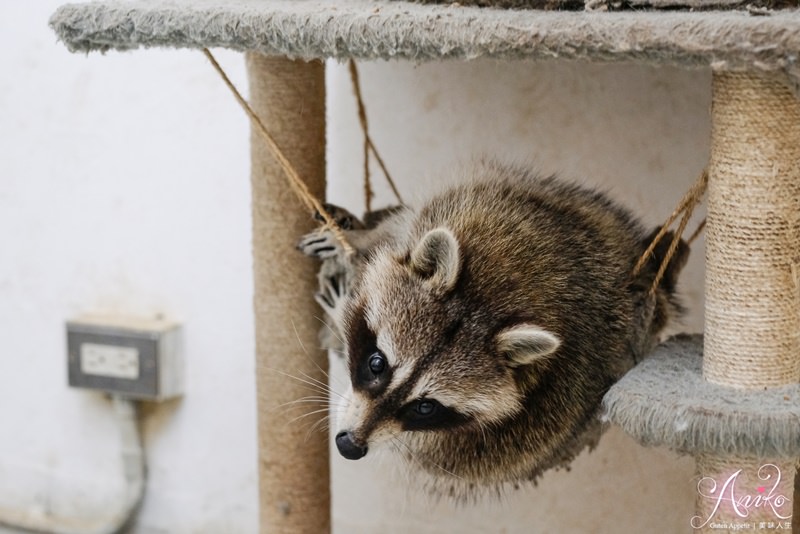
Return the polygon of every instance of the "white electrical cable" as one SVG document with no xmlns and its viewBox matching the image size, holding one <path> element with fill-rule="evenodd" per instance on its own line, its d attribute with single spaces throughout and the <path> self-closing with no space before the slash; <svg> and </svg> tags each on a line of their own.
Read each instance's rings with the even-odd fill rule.
<svg viewBox="0 0 800 534">
<path fill-rule="evenodd" d="M 115 411 L 120 422 L 121 434 L 121 448 L 125 481 L 125 499 L 120 508 L 106 527 L 98 531 L 98 533 L 120 534 L 126 531 L 141 506 L 145 491 L 146 469 L 146 463 L 138 421 L 138 405 L 135 401 L 115 394 L 112 398 Z"/>
<path fill-rule="evenodd" d="M 124 499 L 113 513 L 100 521 L 89 518 L 59 517 L 48 516 L 32 518 L 29 514 L 19 513 L 17 517 L 8 517 L 0 518 L 0 527 L 19 531 L 43 534 L 120 534 L 127 532 L 143 500 L 146 483 L 146 462 L 138 422 L 138 405 L 136 401 L 117 395 L 112 395 L 113 408 L 121 430 L 121 450 L 125 487 Z"/>
</svg>

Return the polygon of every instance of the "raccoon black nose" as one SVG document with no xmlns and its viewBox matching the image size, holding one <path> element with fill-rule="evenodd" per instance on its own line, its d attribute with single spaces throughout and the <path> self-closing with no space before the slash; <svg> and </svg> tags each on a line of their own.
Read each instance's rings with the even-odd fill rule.
<svg viewBox="0 0 800 534">
<path fill-rule="evenodd" d="M 368 450 L 367 446 L 359 446 L 353 441 L 353 437 L 351 433 L 346 431 L 344 431 L 337 434 L 335 438 L 336 445 L 341 455 L 345 458 L 351 460 L 357 460 L 365 456 Z"/>
</svg>

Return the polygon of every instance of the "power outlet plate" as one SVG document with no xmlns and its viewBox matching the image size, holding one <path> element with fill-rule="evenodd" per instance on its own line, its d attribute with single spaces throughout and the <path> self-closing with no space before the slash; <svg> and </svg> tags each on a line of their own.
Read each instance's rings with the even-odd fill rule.
<svg viewBox="0 0 800 534">
<path fill-rule="evenodd" d="M 180 339 L 180 327 L 176 323 L 160 320 L 147 320 L 102 316 L 85 316 L 67 322 L 68 376 L 69 386 L 99 390 L 145 400 L 160 400 L 181 395 L 183 391 L 183 364 Z"/>
<path fill-rule="evenodd" d="M 82 374 L 136 380 L 140 378 L 140 351 L 135 347 L 126 347 L 93 343 L 81 343 L 79 354 L 80 368 Z"/>
</svg>

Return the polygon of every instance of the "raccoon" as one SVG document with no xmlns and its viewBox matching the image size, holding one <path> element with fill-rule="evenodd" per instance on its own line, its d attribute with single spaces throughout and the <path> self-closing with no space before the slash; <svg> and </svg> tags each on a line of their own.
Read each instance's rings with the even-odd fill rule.
<svg viewBox="0 0 800 534">
<path fill-rule="evenodd" d="M 351 386 L 339 411 L 335 443 L 343 458 L 358 460 L 376 447 L 387 445 L 408 460 L 408 467 L 427 474 L 424 484 L 436 493 L 463 499 L 535 479 L 547 469 L 567 466 L 580 451 L 597 443 L 603 429 L 599 416 L 602 397 L 611 385 L 652 349 L 666 323 L 682 311 L 674 293 L 678 275 L 688 256 L 688 247 L 682 240 L 655 292 L 650 289 L 671 237 L 664 240 L 637 276 L 633 268 L 652 239 L 630 213 L 601 193 L 523 169 L 491 162 L 474 165 L 467 180 L 436 195 L 416 209 L 399 208 L 388 213 L 375 227 L 369 227 L 341 208 L 335 211 L 357 253 L 348 257 L 330 233 L 323 230 L 304 236 L 297 248 L 323 261 L 317 300 L 331 318 L 345 349 Z"/>
</svg>

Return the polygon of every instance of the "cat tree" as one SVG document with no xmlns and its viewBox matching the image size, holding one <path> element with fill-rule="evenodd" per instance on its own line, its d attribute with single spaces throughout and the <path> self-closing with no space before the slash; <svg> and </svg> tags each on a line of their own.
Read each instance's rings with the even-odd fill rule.
<svg viewBox="0 0 800 534">
<path fill-rule="evenodd" d="M 779 468 L 784 480 L 777 490 L 791 499 L 796 458 L 800 457 L 800 106 L 800 10 L 769 10 L 761 7 L 743 11 L 604 11 L 615 6 L 613 1 L 592 0 L 583 11 L 508 10 L 414 4 L 383 0 L 195 0 L 180 2 L 135 0 L 65 5 L 52 16 L 51 25 L 69 50 L 79 52 L 135 49 L 143 47 L 223 47 L 246 52 L 251 103 L 317 196 L 324 193 L 325 96 L 322 58 L 432 60 L 488 57 L 501 59 L 619 61 L 713 69 L 712 147 L 709 174 L 705 336 L 681 337 L 661 347 L 654 356 L 628 374 L 606 397 L 607 416 L 646 445 L 664 445 L 696 456 L 699 476 L 722 481 L 738 469 L 752 470 L 769 461 Z M 317 314 L 311 299 L 316 283 L 312 264 L 299 261 L 291 250 L 296 239 L 310 229 L 307 211 L 293 198 L 280 169 L 259 138 L 252 137 L 252 171 L 261 510 L 262 532 L 317 533 L 330 530 L 327 440 L 299 437 L 275 407 L 306 394 L 302 388 L 278 373 L 303 374 L 323 382 L 324 354 L 302 352 L 316 346 Z M 642 9 L 682 3 L 684 7 L 716 8 L 741 5 L 735 0 L 634 1 Z M 710 500 L 698 497 L 697 518 L 708 517 Z M 735 510 L 725 509 L 716 514 L 718 521 L 736 520 Z"/>
</svg>

